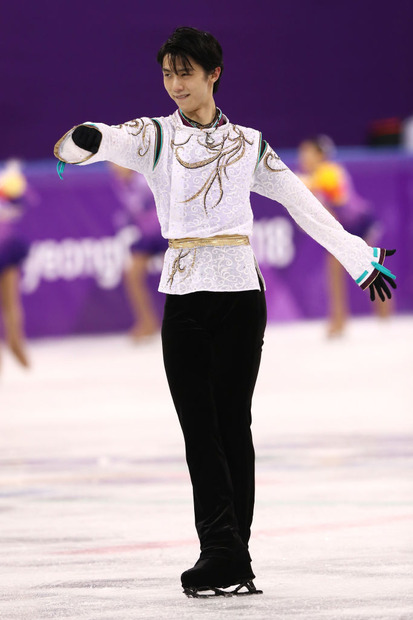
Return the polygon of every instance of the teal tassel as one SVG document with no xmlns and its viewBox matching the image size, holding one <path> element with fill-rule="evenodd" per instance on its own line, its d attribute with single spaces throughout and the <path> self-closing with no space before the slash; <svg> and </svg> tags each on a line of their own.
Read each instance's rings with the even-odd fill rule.
<svg viewBox="0 0 413 620">
<path fill-rule="evenodd" d="M 57 172 L 60 179 L 63 180 L 63 174 L 65 167 L 65 162 L 59 160 L 57 164 Z"/>
<path fill-rule="evenodd" d="M 372 263 L 373 267 L 384 274 L 393 279 L 396 279 L 396 277 L 390 270 L 374 261 L 372 261 Z"/>
</svg>

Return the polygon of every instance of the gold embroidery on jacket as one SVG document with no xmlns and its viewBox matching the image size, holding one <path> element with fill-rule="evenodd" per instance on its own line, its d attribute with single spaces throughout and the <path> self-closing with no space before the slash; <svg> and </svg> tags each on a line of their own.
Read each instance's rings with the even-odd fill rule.
<svg viewBox="0 0 413 620">
<path fill-rule="evenodd" d="M 189 142 L 189 141 L 192 137 L 192 135 L 190 135 L 184 142 L 177 144 L 179 143 L 174 143 L 173 139 L 171 139 L 171 147 L 173 148 L 174 146 L 179 147 L 183 146 Z"/>
<path fill-rule="evenodd" d="M 191 253 L 191 249 L 184 253 L 184 249 L 180 249 L 178 256 L 174 260 L 172 266 L 171 272 L 167 281 L 167 283 L 171 287 L 173 283 L 175 276 L 177 272 L 182 273 L 187 270 L 187 266 L 181 266 L 180 261 L 187 257 Z M 195 247 L 193 254 L 193 259 L 191 264 L 186 274 L 182 279 L 181 282 L 183 281 L 190 275 L 195 264 L 196 257 L 197 251 Z"/>
<path fill-rule="evenodd" d="M 208 196 L 215 183 L 218 185 L 218 197 L 213 205 L 209 206 L 212 210 L 221 202 L 223 195 L 223 190 L 222 179 L 223 173 L 228 180 L 227 168 L 236 163 L 244 156 L 246 149 L 246 144 L 252 145 L 254 141 L 249 141 L 241 130 L 237 126 L 231 125 L 236 137 L 230 137 L 229 132 L 225 134 L 220 142 L 216 143 L 208 141 L 209 133 L 204 144 L 199 137 L 197 141 L 200 146 L 205 148 L 210 156 L 203 160 L 198 162 L 186 162 L 181 158 L 180 151 L 184 145 L 194 136 L 192 135 L 184 142 L 180 144 L 171 141 L 171 147 L 174 148 L 174 153 L 177 160 L 182 166 L 188 169 L 197 169 L 211 164 L 216 162 L 214 167 L 209 176 L 201 188 L 192 196 L 181 202 L 186 203 L 190 202 L 203 194 L 203 204 L 206 214 L 208 210 L 207 203 Z"/>
<path fill-rule="evenodd" d="M 148 152 L 150 145 L 150 139 L 147 139 L 147 132 L 149 125 L 150 124 L 145 124 L 143 129 L 142 136 L 142 145 L 143 146 L 138 149 L 138 155 L 142 157 Z M 145 146 L 145 142 L 146 140 L 147 144 Z"/>
<path fill-rule="evenodd" d="M 135 137 L 142 134 L 142 146 L 138 148 L 138 155 L 142 157 L 147 153 L 150 147 L 150 139 L 147 135 L 147 131 L 149 126 L 151 126 L 151 123 L 146 123 L 140 118 L 138 118 L 119 125 L 114 126 L 114 128 L 119 129 L 124 127 L 136 130 L 137 131 L 128 131 L 129 134 Z"/>
<path fill-rule="evenodd" d="M 264 157 L 264 164 L 269 171 L 274 172 L 280 172 L 285 171 L 288 169 L 286 167 L 277 169 L 271 167 L 269 162 L 274 159 L 278 161 L 281 161 L 279 156 L 272 150 L 270 150 L 268 154 Z"/>
</svg>

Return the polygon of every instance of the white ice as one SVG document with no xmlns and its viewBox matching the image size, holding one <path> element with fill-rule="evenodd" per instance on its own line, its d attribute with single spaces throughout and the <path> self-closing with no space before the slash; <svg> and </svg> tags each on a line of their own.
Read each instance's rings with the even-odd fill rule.
<svg viewBox="0 0 413 620">
<path fill-rule="evenodd" d="M 159 338 L 134 347 L 124 335 L 30 342 L 33 369 L 26 374 L 4 354 L 0 390 L 0 616 L 2 620 L 78 619 L 99 620 L 206 619 L 413 620 L 413 441 L 413 317 L 400 317 L 381 323 L 372 319 L 353 320 L 347 337 L 327 342 L 322 322 L 278 325 L 268 328 L 260 376 L 256 390 L 253 415 L 257 462 L 257 500 L 251 548 L 257 587 L 264 589 L 263 596 L 205 600 L 188 599 L 182 594 L 179 574 L 197 560 L 198 546 L 193 523 L 191 491 L 180 432 L 164 375 Z"/>
</svg>

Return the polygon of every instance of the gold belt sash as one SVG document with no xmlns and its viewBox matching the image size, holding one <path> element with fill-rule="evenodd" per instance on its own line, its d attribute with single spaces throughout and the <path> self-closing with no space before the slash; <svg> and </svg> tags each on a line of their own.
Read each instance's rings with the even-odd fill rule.
<svg viewBox="0 0 413 620">
<path fill-rule="evenodd" d="M 248 236 L 240 235 L 219 235 L 217 236 L 202 238 L 193 238 L 171 239 L 168 240 L 169 248 L 176 249 L 191 249 L 201 247 L 211 247 L 234 246 L 248 245 L 250 244 Z"/>
</svg>

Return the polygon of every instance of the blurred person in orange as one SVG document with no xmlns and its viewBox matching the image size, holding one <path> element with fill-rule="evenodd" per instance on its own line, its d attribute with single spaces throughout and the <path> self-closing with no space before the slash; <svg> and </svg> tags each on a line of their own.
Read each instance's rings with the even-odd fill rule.
<svg viewBox="0 0 413 620">
<path fill-rule="evenodd" d="M 324 134 L 304 140 L 299 146 L 299 164 L 302 171 L 300 178 L 319 199 L 325 207 L 344 227 L 347 231 L 362 238 L 370 245 L 376 245 L 381 235 L 381 226 L 369 203 L 358 195 L 348 172 L 345 168 L 334 160 L 335 152 L 335 146 L 331 138 Z M 329 303 L 329 316 L 328 337 L 335 337 L 343 334 L 348 320 L 349 312 L 349 306 L 345 270 L 337 259 L 331 254 L 327 252 L 327 279 Z M 388 317 L 392 310 L 392 300 L 386 299 L 386 303 L 379 303 L 378 298 L 374 308 L 379 317 Z"/>
</svg>

